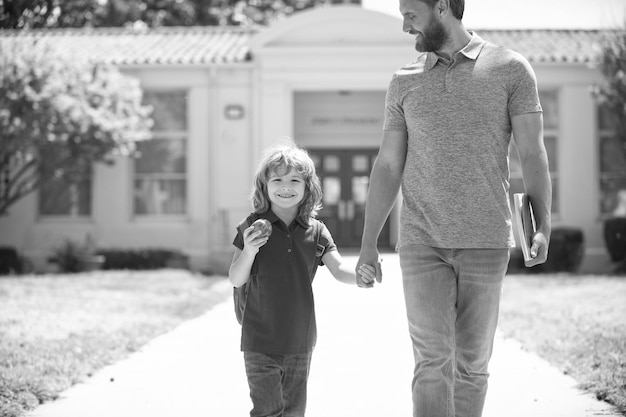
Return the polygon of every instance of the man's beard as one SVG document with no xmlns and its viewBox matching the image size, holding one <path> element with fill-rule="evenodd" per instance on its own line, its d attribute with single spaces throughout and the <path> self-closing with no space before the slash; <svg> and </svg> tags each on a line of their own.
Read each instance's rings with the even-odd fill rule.
<svg viewBox="0 0 626 417">
<path fill-rule="evenodd" d="M 419 52 L 434 52 L 440 50 L 448 40 L 449 36 L 448 32 L 442 23 L 433 18 L 432 17 L 429 24 L 425 29 L 419 39 L 416 40 L 415 49 Z"/>
</svg>

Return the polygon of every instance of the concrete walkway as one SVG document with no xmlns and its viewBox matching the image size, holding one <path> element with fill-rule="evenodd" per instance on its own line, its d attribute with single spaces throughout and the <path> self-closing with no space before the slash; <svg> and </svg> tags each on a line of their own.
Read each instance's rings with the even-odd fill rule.
<svg viewBox="0 0 626 417">
<path fill-rule="evenodd" d="M 29 413 L 29 417 L 245 417 L 251 408 L 239 340 L 240 328 L 235 319 L 231 299 L 196 319 L 186 322 L 173 331 L 154 340 L 128 359 L 106 368 L 87 381 L 64 392 L 59 400 L 44 405 Z M 413 362 L 407 330 L 397 255 L 384 255 L 384 283 L 371 290 L 362 290 L 335 281 L 325 268 L 320 268 L 315 284 L 318 325 L 318 343 L 313 358 L 309 389 L 308 417 L 410 417 L 412 408 L 410 390 Z M 611 407 L 576 389 L 574 380 L 558 371 L 536 356 L 523 351 L 517 342 L 498 337 L 491 365 L 490 388 L 483 417 L 585 417 L 618 415 Z M 220 291 L 230 292 L 231 288 L 226 280 L 219 287 Z M 348 261 L 355 262 L 356 257 L 348 257 Z"/>
</svg>

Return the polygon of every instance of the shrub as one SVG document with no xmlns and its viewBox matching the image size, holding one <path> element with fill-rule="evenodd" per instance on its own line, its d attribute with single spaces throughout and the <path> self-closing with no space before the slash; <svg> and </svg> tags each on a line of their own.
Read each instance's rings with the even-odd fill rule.
<svg viewBox="0 0 626 417">
<path fill-rule="evenodd" d="M 626 218 L 622 217 L 615 217 L 605 221 L 604 226 L 604 232 L 605 242 L 612 261 L 614 262 L 618 262 L 626 259 Z"/>
<path fill-rule="evenodd" d="M 560 227 L 552 230 L 547 261 L 543 264 L 534 266 L 529 268 L 525 267 L 521 250 L 516 249 L 511 252 L 511 257 L 507 273 L 545 273 L 566 272 L 573 273 L 577 272 L 581 264 L 585 254 L 584 237 L 582 230 L 575 228 Z"/>
<path fill-rule="evenodd" d="M 23 271 L 23 267 L 22 260 L 18 252 L 15 248 L 8 246 L 0 247 L 0 275 L 17 274 L 21 274 Z"/>
<path fill-rule="evenodd" d="M 151 270 L 172 267 L 187 267 L 187 256 L 183 253 L 177 250 L 153 248 L 147 248 L 145 249 L 102 249 L 97 251 L 97 253 L 104 256 L 105 261 L 102 269 L 108 269 Z"/>
<path fill-rule="evenodd" d="M 548 258 L 546 263 L 530 268 L 531 272 L 538 273 L 568 272 L 573 273 L 577 271 L 581 264 L 585 254 L 584 239 L 582 230 L 575 228 L 557 228 L 552 231 L 549 247 Z"/>
<path fill-rule="evenodd" d="M 74 273 L 97 269 L 101 266 L 104 260 L 101 256 L 96 255 L 90 243 L 92 241 L 88 238 L 85 244 L 81 245 L 68 239 L 60 246 L 53 250 L 53 255 L 47 259 L 48 261 L 57 265 L 60 272 L 69 273 Z"/>
</svg>

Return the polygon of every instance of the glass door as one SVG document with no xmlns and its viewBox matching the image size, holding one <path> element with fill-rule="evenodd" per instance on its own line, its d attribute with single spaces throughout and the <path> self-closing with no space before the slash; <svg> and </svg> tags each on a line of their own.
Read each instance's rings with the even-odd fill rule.
<svg viewBox="0 0 626 417">
<path fill-rule="evenodd" d="M 352 149 L 348 150 L 326 149 L 308 150 L 316 165 L 316 169 L 321 181 L 324 195 L 323 200 L 323 208 L 317 216 L 326 224 L 340 248 L 360 246 L 363 229 L 365 207 L 370 173 L 377 154 L 377 149 Z M 379 238 L 379 247 L 383 248 L 390 247 L 388 219 Z"/>
</svg>

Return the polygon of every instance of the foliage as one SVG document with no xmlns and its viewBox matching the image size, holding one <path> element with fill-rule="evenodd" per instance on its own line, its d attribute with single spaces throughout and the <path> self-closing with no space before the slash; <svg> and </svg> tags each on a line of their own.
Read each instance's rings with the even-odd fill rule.
<svg viewBox="0 0 626 417">
<path fill-rule="evenodd" d="M 95 265 L 104 263 L 104 257 L 96 254 L 95 244 L 88 234 L 84 244 L 81 244 L 68 239 L 60 246 L 53 250 L 53 254 L 49 259 L 50 262 L 55 263 L 58 267 L 60 272 L 74 273 L 87 271 L 93 269 Z"/>
<path fill-rule="evenodd" d="M 23 270 L 23 262 L 21 257 L 18 252 L 14 247 L 6 246 L 0 246 L 0 275 L 17 274 L 21 274 Z"/>
<path fill-rule="evenodd" d="M 8 2 L 5 6 L 0 0 L 0 28 L 83 27 L 87 26 L 100 27 L 117 27 L 140 23 L 152 27 L 164 26 L 223 25 L 237 25 L 266 24 L 273 20 L 281 18 L 298 11 L 325 4 L 344 3 L 340 0 L 160 0 L 16 0 Z M 359 0 L 350 1 L 359 4 Z"/>
<path fill-rule="evenodd" d="M 108 270 L 118 270 L 122 269 L 131 270 L 151 270 L 172 267 L 176 266 L 185 268 L 187 261 L 187 256 L 178 250 L 168 249 L 146 248 L 148 249 L 103 249 L 97 250 L 97 254 L 102 255 L 105 259 L 103 269 Z"/>
<path fill-rule="evenodd" d="M 540 273 L 569 272 L 573 273 L 577 272 L 585 255 L 584 235 L 581 229 L 561 227 L 553 229 L 550 239 L 547 261 L 543 264 L 530 268 L 531 272 Z"/>
<path fill-rule="evenodd" d="M 611 261 L 618 263 L 614 271 L 615 274 L 626 274 L 626 217 L 615 217 L 607 220 L 604 223 L 604 237 Z"/>
<path fill-rule="evenodd" d="M 151 125 L 150 108 L 142 104 L 142 92 L 136 79 L 121 74 L 117 68 L 66 54 L 32 40 L 2 44 L 0 37 L 0 214 L 5 213 L 9 206 L 41 186 L 44 181 L 54 179 L 75 182 L 87 175 L 93 163 L 100 161 L 111 163 L 110 155 L 114 152 L 129 154 L 133 153 L 135 141 L 149 138 Z"/>
<path fill-rule="evenodd" d="M 606 109 L 612 119 L 612 124 L 615 128 L 616 135 L 622 144 L 622 148 L 626 156 L 626 21 L 623 29 L 614 31 L 609 34 L 602 46 L 602 51 L 599 57 L 598 66 L 605 79 L 605 84 L 597 87 L 593 93 L 598 100 L 600 105 Z"/>
</svg>

